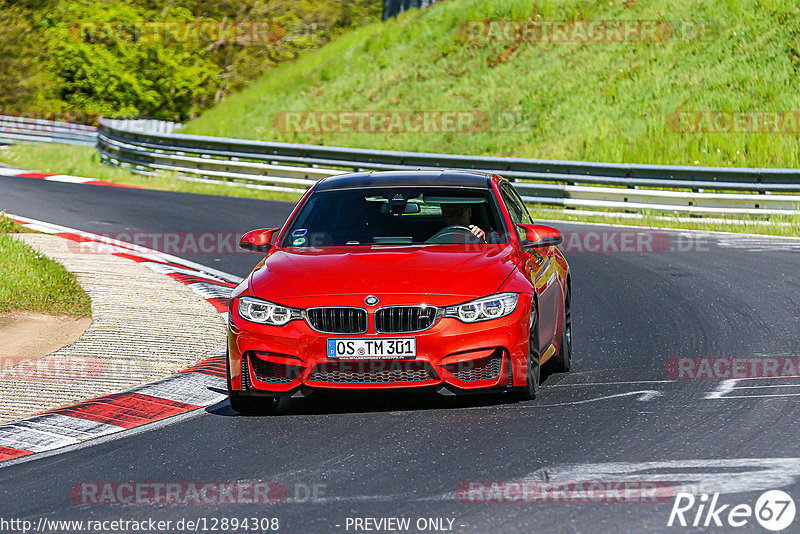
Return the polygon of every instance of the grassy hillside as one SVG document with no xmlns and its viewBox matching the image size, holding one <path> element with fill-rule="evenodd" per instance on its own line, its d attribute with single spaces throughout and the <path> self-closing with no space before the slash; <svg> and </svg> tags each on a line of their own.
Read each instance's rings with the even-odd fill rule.
<svg viewBox="0 0 800 534">
<path fill-rule="evenodd" d="M 564 159 L 700 165 L 797 167 L 800 155 L 799 133 L 681 133 L 670 127 L 670 117 L 676 110 L 779 111 L 800 110 L 800 11 L 793 0 L 722 0 L 713 3 L 696 0 L 540 0 L 533 4 L 528 0 L 450 0 L 423 11 L 412 11 L 389 23 L 365 26 L 296 61 L 273 70 L 244 91 L 231 97 L 186 126 L 187 133 L 359 147 Z M 464 42 L 461 26 L 465 21 L 485 19 L 544 20 L 612 20 L 711 21 L 701 38 L 677 38 L 659 42 L 560 42 L 510 43 Z M 513 123 L 478 133 L 288 133 L 275 128 L 275 115 L 286 110 L 404 110 L 478 110 L 495 117 L 499 112 L 515 112 Z"/>
</svg>

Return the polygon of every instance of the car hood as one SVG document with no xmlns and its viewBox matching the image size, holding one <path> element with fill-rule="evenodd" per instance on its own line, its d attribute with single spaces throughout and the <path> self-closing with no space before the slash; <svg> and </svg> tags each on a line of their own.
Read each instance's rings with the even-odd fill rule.
<svg viewBox="0 0 800 534">
<path fill-rule="evenodd" d="M 280 302 L 298 298 L 335 295 L 394 294 L 423 294 L 477 297 L 492 294 L 497 291 L 519 261 L 513 245 L 476 245 L 465 251 L 464 245 L 436 245 L 393 247 L 331 247 L 323 249 L 278 249 L 268 256 L 260 267 L 253 272 L 250 279 L 250 293 L 256 297 Z"/>
</svg>

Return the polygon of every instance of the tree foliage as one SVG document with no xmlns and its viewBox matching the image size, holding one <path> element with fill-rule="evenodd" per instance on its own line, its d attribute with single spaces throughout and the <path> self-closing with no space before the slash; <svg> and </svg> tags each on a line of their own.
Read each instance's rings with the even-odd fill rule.
<svg viewBox="0 0 800 534">
<path fill-rule="evenodd" d="M 44 95 L 54 81 L 42 68 L 43 59 L 47 52 L 31 23 L 28 12 L 24 9 L 16 6 L 4 6 L 0 1 L 0 89 L 0 111 L 8 112 L 46 106 L 43 100 Z"/>
<path fill-rule="evenodd" d="M 20 0 L 7 8 L 8 1 L 0 0 L 0 80 L 6 97 L 0 96 L 0 106 L 25 113 L 45 108 L 49 111 L 64 109 L 108 116 L 143 117 L 178 120 L 191 118 L 259 77 L 270 68 L 324 44 L 348 28 L 379 19 L 381 2 L 377 0 L 154 0 Z M 124 31 L 117 23 L 168 22 L 174 21 L 220 23 L 268 23 L 271 30 L 267 40 L 255 43 L 244 43 L 231 39 L 136 40 L 132 33 Z"/>
</svg>

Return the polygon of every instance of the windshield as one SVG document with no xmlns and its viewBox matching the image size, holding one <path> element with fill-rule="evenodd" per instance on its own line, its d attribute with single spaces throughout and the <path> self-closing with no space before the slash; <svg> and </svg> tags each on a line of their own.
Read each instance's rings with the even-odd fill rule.
<svg viewBox="0 0 800 534">
<path fill-rule="evenodd" d="M 460 244 L 508 243 L 508 236 L 495 201 L 489 190 L 442 188 L 395 188 L 328 191 L 312 194 L 295 217 L 282 242 L 282 247 L 303 247 L 381 245 Z"/>
</svg>

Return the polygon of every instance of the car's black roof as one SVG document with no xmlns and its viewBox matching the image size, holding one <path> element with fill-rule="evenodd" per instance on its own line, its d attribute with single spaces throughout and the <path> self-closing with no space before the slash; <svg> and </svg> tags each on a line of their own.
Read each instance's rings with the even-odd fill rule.
<svg viewBox="0 0 800 534">
<path fill-rule="evenodd" d="M 320 191 L 353 188 L 361 188 L 403 186 L 431 186 L 481 188 L 489 188 L 492 180 L 490 173 L 484 173 L 477 171 L 445 170 L 438 171 L 388 171 L 378 172 L 374 171 L 343 174 L 324 178 L 316 186 L 315 191 Z"/>
</svg>

